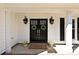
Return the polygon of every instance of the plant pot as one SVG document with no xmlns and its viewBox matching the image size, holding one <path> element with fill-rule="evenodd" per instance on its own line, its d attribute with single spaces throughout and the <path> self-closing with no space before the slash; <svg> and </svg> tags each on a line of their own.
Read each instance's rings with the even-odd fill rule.
<svg viewBox="0 0 79 59">
<path fill-rule="evenodd" d="M 24 44 L 24 47 L 27 47 L 27 44 Z"/>
</svg>

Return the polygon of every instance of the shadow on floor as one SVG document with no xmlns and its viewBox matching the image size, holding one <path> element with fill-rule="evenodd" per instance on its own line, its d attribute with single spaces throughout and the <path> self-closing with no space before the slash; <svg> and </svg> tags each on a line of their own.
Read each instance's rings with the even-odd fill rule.
<svg viewBox="0 0 79 59">
<path fill-rule="evenodd" d="M 79 46 L 79 44 L 74 44 L 72 48 L 73 50 L 73 54 L 74 52 Z"/>
</svg>

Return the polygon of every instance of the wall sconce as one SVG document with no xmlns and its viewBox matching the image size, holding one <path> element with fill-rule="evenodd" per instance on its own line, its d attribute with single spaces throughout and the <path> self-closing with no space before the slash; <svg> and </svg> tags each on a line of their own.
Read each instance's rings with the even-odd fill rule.
<svg viewBox="0 0 79 59">
<path fill-rule="evenodd" d="M 50 24 L 53 24 L 54 22 L 54 20 L 52 16 L 51 17 L 49 20 Z"/>
<path fill-rule="evenodd" d="M 28 20 L 29 19 L 25 16 L 23 20 L 24 24 L 27 24 Z"/>
</svg>

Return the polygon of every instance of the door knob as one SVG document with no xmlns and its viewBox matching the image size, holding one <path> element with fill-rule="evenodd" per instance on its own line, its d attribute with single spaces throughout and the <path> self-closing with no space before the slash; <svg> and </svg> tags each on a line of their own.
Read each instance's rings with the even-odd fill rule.
<svg viewBox="0 0 79 59">
<path fill-rule="evenodd" d="M 37 30 L 37 33 L 40 33 L 40 30 Z"/>
</svg>

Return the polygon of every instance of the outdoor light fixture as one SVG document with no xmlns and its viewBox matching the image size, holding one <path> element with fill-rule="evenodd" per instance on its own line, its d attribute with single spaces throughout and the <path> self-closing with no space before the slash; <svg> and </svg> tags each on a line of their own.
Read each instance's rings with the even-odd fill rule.
<svg viewBox="0 0 79 59">
<path fill-rule="evenodd" d="M 29 19 L 25 16 L 23 20 L 24 24 L 27 24 L 28 20 Z"/>
<path fill-rule="evenodd" d="M 53 24 L 54 22 L 54 20 L 52 16 L 51 17 L 49 20 L 50 24 Z"/>
</svg>

